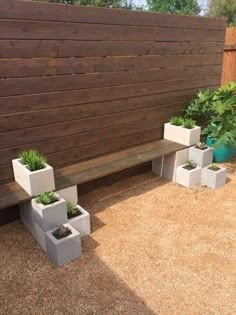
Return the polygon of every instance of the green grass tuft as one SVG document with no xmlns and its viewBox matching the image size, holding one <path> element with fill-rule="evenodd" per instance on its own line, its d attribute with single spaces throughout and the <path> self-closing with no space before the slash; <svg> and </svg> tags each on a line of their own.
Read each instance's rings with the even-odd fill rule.
<svg viewBox="0 0 236 315">
<path fill-rule="evenodd" d="M 23 164 L 31 171 L 36 171 L 42 169 L 43 169 L 46 167 L 45 162 L 46 164 L 46 159 L 44 155 L 35 150 L 25 150 L 27 151 L 22 151 L 19 155 Z"/>
</svg>

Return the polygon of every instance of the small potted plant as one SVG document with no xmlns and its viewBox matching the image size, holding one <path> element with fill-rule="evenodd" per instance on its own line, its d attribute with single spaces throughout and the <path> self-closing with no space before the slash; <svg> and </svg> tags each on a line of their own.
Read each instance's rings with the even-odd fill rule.
<svg viewBox="0 0 236 315">
<path fill-rule="evenodd" d="M 76 259 L 80 257 L 82 253 L 81 246 L 81 237 L 79 232 L 70 225 L 71 224 L 66 223 L 66 224 L 61 225 L 57 228 L 49 231 L 45 233 L 47 251 L 48 255 L 57 266 L 61 266 L 67 262 Z"/>
<path fill-rule="evenodd" d="M 172 118 L 171 116 L 170 122 L 164 124 L 164 139 L 165 139 L 172 141 L 177 142 L 179 141 L 180 133 L 180 129 L 183 123 L 183 118 L 178 116 L 173 116 Z"/>
<path fill-rule="evenodd" d="M 70 202 L 68 203 L 67 204 L 67 214 L 69 222 L 76 230 L 80 232 L 81 236 L 89 235 L 90 233 L 90 215 L 88 212 L 78 205 L 77 205 Z"/>
<path fill-rule="evenodd" d="M 67 215 L 66 201 L 54 192 L 45 192 L 36 198 L 32 200 L 32 204 L 34 219 L 42 229 L 43 231 L 47 231 L 52 229 L 59 225 L 68 222 Z"/>
<path fill-rule="evenodd" d="M 219 165 L 214 164 L 210 164 L 212 165 L 206 167 L 202 169 L 202 185 L 205 185 L 211 188 L 216 189 L 222 187 L 226 182 L 226 169 L 218 166 Z"/>
<path fill-rule="evenodd" d="M 189 159 L 194 161 L 195 162 L 197 166 L 201 167 L 201 168 L 206 166 L 212 163 L 213 159 L 213 149 L 209 147 L 205 144 L 200 142 L 197 145 L 190 148 L 189 149 Z"/>
<path fill-rule="evenodd" d="M 55 185 L 53 168 L 46 163 L 46 158 L 42 154 L 35 150 L 28 150 L 20 153 L 18 159 L 12 160 L 13 169 L 15 180 L 30 196 L 35 196 L 42 193 L 46 191 L 55 190 Z"/>
<path fill-rule="evenodd" d="M 187 146 L 191 146 L 196 144 L 201 141 L 200 140 L 201 132 L 201 128 L 198 126 L 196 126 L 196 122 L 193 120 L 189 118 L 185 118 L 184 120 L 183 118 L 183 125 L 180 131 L 180 137 L 179 142 Z"/>
<path fill-rule="evenodd" d="M 178 167 L 176 171 L 176 183 L 177 183 L 184 186 L 189 188 L 194 186 L 200 184 L 201 180 L 201 168 L 196 165 L 197 164 L 190 160 L 185 164 L 183 165 Z"/>
</svg>

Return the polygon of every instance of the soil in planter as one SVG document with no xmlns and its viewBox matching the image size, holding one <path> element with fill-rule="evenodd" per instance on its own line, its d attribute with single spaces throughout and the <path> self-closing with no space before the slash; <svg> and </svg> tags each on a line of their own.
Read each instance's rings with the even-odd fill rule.
<svg viewBox="0 0 236 315">
<path fill-rule="evenodd" d="M 82 215 L 82 213 L 79 209 L 74 213 L 73 214 L 69 213 L 67 215 L 68 219 L 71 219 L 76 217 Z"/>
<path fill-rule="evenodd" d="M 220 169 L 220 167 L 211 167 L 211 166 L 207 168 L 210 170 L 215 171 L 219 171 Z"/>
<path fill-rule="evenodd" d="M 208 149 L 208 146 L 198 147 L 200 146 L 195 146 L 195 148 L 203 151 L 204 150 Z"/>
<path fill-rule="evenodd" d="M 72 232 L 69 228 L 62 225 L 60 226 L 56 229 L 56 230 L 52 232 L 52 234 L 55 238 L 59 240 L 60 239 L 64 238 L 71 234 L 72 234 Z"/>
<path fill-rule="evenodd" d="M 196 169 L 196 167 L 194 166 L 189 165 L 185 165 L 184 167 L 183 165 L 183 168 L 190 171 L 191 170 Z"/>
</svg>

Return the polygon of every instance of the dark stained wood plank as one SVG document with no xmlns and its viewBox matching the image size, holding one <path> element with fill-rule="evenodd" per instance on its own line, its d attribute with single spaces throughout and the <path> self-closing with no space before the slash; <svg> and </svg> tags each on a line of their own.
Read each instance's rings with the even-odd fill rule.
<svg viewBox="0 0 236 315">
<path fill-rule="evenodd" d="M 56 170 L 55 172 L 56 180 L 56 190 L 61 189 L 72 185 L 86 182 L 129 168 L 133 166 L 139 165 L 163 155 L 169 154 L 185 148 L 185 146 L 171 142 L 167 140 L 161 140 L 151 143 L 139 146 L 135 148 L 123 150 L 123 151 L 111 154 L 107 156 L 98 158 Z M 0 185 L 0 209 L 17 204 L 30 199 L 30 197 L 19 185 L 14 182 Z"/>
<path fill-rule="evenodd" d="M 225 30 L 216 30 L 208 29 L 208 30 L 184 28 L 170 28 L 156 27 L 134 26 L 111 25 L 76 23 L 52 22 L 16 20 L 0 20 L 0 39 L 48 39 L 53 40 L 57 39 L 62 40 L 85 40 L 126 41 L 183 41 L 224 42 L 225 34 Z"/>
<path fill-rule="evenodd" d="M 222 70 L 220 65 L 206 65 L 202 66 L 179 67 L 162 69 L 138 70 L 126 71 L 107 73 L 78 74 L 54 76 L 34 77 L 20 78 L 4 79 L 0 79 L 0 96 L 5 96 L 31 94 L 51 92 L 66 91 L 93 88 L 131 84 L 144 83 L 162 81 L 166 81 L 189 78 L 195 78 L 207 76 L 209 73 L 213 76 L 217 75 L 221 75 Z"/>
<path fill-rule="evenodd" d="M 56 138 L 49 139 L 45 141 L 41 141 L 24 145 L 7 148 L 0 151 L 0 165 L 9 164 L 12 159 L 16 158 L 21 151 L 32 148 L 38 150 L 48 156 L 57 152 L 65 151 L 70 150 L 77 147 L 85 146 L 109 140 L 114 139 L 128 135 L 155 129 L 162 126 L 158 117 L 153 118 L 149 119 L 131 123 L 124 125 L 120 129 L 120 126 L 113 126 L 105 129 L 93 131 Z"/>
<path fill-rule="evenodd" d="M 217 29 L 221 30 L 225 28 L 226 22 L 222 19 L 209 19 L 202 17 L 170 15 L 126 10 L 112 9 L 78 6 L 67 6 L 59 4 L 17 1 L 13 0 L 1 0 L 0 3 L 1 4 L 0 19 L 18 19 L 31 20 L 71 22 L 97 23 L 106 24 L 138 25 L 149 26 L 178 27 L 196 28 L 205 29 Z"/>
<path fill-rule="evenodd" d="M 0 132 L 27 128 L 58 123 L 66 121 L 82 119 L 91 117 L 95 117 L 110 114 L 127 111 L 150 107 L 158 107 L 159 105 L 160 115 L 164 111 L 167 113 L 171 112 L 173 108 L 183 108 L 193 97 L 196 94 L 197 90 L 185 91 L 181 93 L 173 93 L 169 95 L 168 100 L 166 94 L 162 95 L 145 96 L 138 98 L 123 99 L 107 102 L 103 102 L 80 105 L 55 108 L 38 111 L 18 113 L 0 116 Z"/>
<path fill-rule="evenodd" d="M 183 107 L 183 104 L 175 104 L 168 107 L 164 106 L 160 107 L 152 107 L 106 115 L 88 118 L 86 119 L 73 120 L 55 124 L 45 126 L 41 126 L 30 128 L 26 128 L 18 130 L 13 131 L 5 132 L 2 137 L 0 133 L 0 149 L 9 147 L 9 143 L 13 146 L 18 146 L 23 144 L 32 143 L 39 141 L 46 140 L 53 138 L 57 138 L 69 135 L 107 128 L 112 126 L 121 125 L 137 121 L 149 119 L 155 117 L 159 117 L 159 121 L 163 123 L 163 119 L 167 119 L 168 115 L 176 112 L 180 112 Z"/>
<path fill-rule="evenodd" d="M 127 41 L 72 41 L 68 40 L 64 41 L 60 40 L 16 40 L 12 39 L 8 40 L 1 40 L 0 36 L 0 58 L 25 58 L 72 57 L 86 57 L 109 56 L 122 56 L 161 55 L 206 54 L 223 53 L 224 49 L 224 42 L 197 42 L 187 41 L 177 42 L 176 40 L 173 42 L 168 42 L 164 40 L 163 42 Z"/>
<path fill-rule="evenodd" d="M 142 132 L 138 131 L 134 134 L 128 135 L 122 137 L 116 138 L 106 141 L 101 141 L 97 143 L 90 145 L 86 145 L 82 147 L 76 147 L 70 150 L 57 152 L 48 156 L 48 163 L 54 167 L 60 167 L 74 163 L 76 163 L 103 155 L 112 153 L 113 152 L 152 141 L 162 138 L 164 129 L 160 128 L 160 123 L 151 130 L 145 131 Z M 13 172 L 11 163 L 0 167 L 0 181 L 10 181 L 14 180 Z"/>
<path fill-rule="evenodd" d="M 124 98 L 169 92 L 178 91 L 189 89 L 198 89 L 207 87 L 220 85 L 220 75 L 212 76 L 185 79 L 179 80 L 149 83 L 143 83 L 132 85 L 131 84 L 127 85 L 106 87 L 99 88 L 78 90 L 57 92 L 51 93 L 32 94 L 21 96 L 14 96 L 0 97 L 0 113 L 11 112 L 19 112 L 31 110 L 31 111 L 36 110 L 55 107 L 81 104 L 112 100 Z"/>
<path fill-rule="evenodd" d="M 65 58 L 48 58 L 26 59 L 0 59 L 0 77 L 4 78 L 19 77 L 55 75 L 91 73 L 98 72 L 115 72 L 131 70 L 138 70 L 164 68 L 189 66 L 220 65 L 222 64 L 222 54 L 200 54 L 196 55 L 179 55 L 171 56 L 173 55 L 161 56 L 128 56 L 116 57 L 118 56 L 104 58 L 102 57 Z"/>
</svg>

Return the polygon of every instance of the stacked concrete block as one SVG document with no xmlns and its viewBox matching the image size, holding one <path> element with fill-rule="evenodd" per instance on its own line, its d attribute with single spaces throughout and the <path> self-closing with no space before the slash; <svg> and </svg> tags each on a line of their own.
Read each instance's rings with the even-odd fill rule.
<svg viewBox="0 0 236 315">
<path fill-rule="evenodd" d="M 57 266 L 61 266 L 66 263 L 72 260 L 77 259 L 81 256 L 82 252 L 81 247 L 81 237 L 79 232 L 69 224 L 67 223 L 68 224 L 64 224 L 64 226 L 69 228 L 71 232 L 71 234 L 61 239 L 56 239 L 53 234 L 53 233 L 55 229 L 46 232 L 46 245 L 48 253 L 49 256 L 52 260 Z"/>
<path fill-rule="evenodd" d="M 50 191 L 55 189 L 55 185 L 54 174 L 53 168 L 50 165 L 46 164 L 45 168 L 31 172 L 26 166 L 22 164 L 21 159 L 13 159 L 12 162 L 13 169 L 15 181 L 31 196 L 35 196 L 40 194 L 44 192 Z"/>
</svg>

